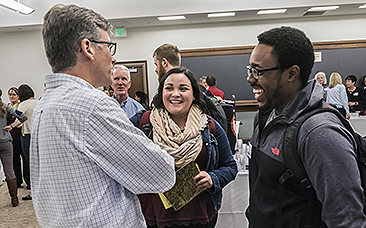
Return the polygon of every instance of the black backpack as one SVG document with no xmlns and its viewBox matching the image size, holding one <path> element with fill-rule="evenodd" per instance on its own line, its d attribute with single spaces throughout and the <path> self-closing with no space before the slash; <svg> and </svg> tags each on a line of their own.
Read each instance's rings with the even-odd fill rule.
<svg viewBox="0 0 366 228">
<path fill-rule="evenodd" d="M 283 202 L 283 185 L 288 179 L 293 178 L 299 182 L 300 182 L 303 187 L 308 189 L 312 188 L 310 180 L 308 178 L 304 167 L 297 153 L 297 139 L 300 127 L 309 117 L 322 112 L 330 112 L 335 114 L 341 121 L 344 126 L 353 136 L 357 145 L 357 148 L 355 152 L 358 166 L 361 178 L 361 184 L 364 191 L 365 199 L 366 197 L 366 142 L 362 136 L 355 132 L 350 124 L 342 115 L 342 114 L 325 102 L 322 102 L 319 108 L 310 111 L 300 116 L 291 124 L 287 128 L 284 139 L 283 155 L 285 163 L 288 169 L 286 171 L 278 180 L 278 186 L 279 190 L 277 210 L 277 223 L 276 227 L 280 227 L 280 223 L 281 219 Z M 312 189 L 308 205 L 306 211 L 306 215 L 304 227 L 310 227 L 314 203 L 315 191 Z M 366 215 L 366 205 L 364 208 L 364 212 Z"/>
<path fill-rule="evenodd" d="M 209 96 L 204 92 L 202 92 L 202 94 L 207 106 L 207 110 L 206 114 L 207 114 L 217 121 L 222 127 L 226 133 L 228 132 L 228 128 L 227 119 L 226 115 L 221 103 L 219 103 L 217 99 L 214 97 Z"/>
</svg>

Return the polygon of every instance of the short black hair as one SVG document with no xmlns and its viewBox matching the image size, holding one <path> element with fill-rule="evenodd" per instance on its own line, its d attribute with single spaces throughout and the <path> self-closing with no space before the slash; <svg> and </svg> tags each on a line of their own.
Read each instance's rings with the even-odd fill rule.
<svg viewBox="0 0 366 228">
<path fill-rule="evenodd" d="M 164 84 L 167 78 L 172 74 L 178 74 L 182 73 L 190 80 L 192 87 L 194 99 L 192 104 L 196 104 L 202 112 L 206 112 L 206 104 L 203 98 L 202 91 L 201 93 L 200 87 L 194 75 L 191 71 L 186 68 L 182 67 L 178 67 L 180 68 L 173 68 L 168 71 L 162 78 L 159 83 L 158 91 L 157 92 L 154 96 L 152 102 L 153 107 L 156 108 L 161 109 L 165 109 L 162 96 L 163 92 Z"/>
<path fill-rule="evenodd" d="M 310 40 L 303 31 L 296 28 L 285 26 L 280 27 L 276 27 L 262 33 L 257 37 L 260 44 L 264 44 L 273 47 L 272 54 L 277 60 L 278 67 L 290 67 L 296 64 L 300 69 L 300 75 L 303 87 L 305 86 L 309 78 L 312 68 L 314 64 L 314 49 L 312 44 Z"/>
<path fill-rule="evenodd" d="M 20 85 L 18 90 L 19 94 L 19 98 L 20 102 L 22 102 L 29 99 L 30 98 L 34 97 L 34 92 L 30 86 L 26 84 L 21 84 L 23 85 Z"/>
<path fill-rule="evenodd" d="M 354 75 L 348 75 L 345 79 L 345 80 L 349 80 L 347 79 L 351 80 L 351 81 L 356 83 L 357 81 L 357 77 Z"/>
<path fill-rule="evenodd" d="M 216 82 L 216 78 L 212 76 L 208 76 L 206 79 L 206 84 L 207 82 L 208 86 L 215 86 Z"/>
</svg>

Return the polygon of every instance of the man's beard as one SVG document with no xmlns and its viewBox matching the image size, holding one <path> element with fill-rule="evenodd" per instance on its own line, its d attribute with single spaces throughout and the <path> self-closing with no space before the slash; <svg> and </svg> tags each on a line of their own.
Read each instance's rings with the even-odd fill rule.
<svg viewBox="0 0 366 228">
<path fill-rule="evenodd" d="M 272 109 L 280 106 L 280 103 L 283 102 L 283 95 L 281 82 L 281 78 L 277 81 L 277 85 L 276 87 L 272 92 L 268 92 L 264 94 L 265 96 L 265 101 L 262 107 L 266 109 Z"/>
<path fill-rule="evenodd" d="M 159 66 L 160 69 L 158 73 L 158 77 L 159 81 L 160 82 L 163 77 L 166 73 L 166 72 L 162 65 L 161 64 L 160 62 L 160 68 Z"/>
</svg>

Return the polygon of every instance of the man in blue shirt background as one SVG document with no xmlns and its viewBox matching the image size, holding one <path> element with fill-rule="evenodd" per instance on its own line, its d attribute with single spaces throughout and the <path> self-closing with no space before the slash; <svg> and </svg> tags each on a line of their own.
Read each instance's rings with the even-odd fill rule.
<svg viewBox="0 0 366 228">
<path fill-rule="evenodd" d="M 145 110 L 143 106 L 138 102 L 130 97 L 129 98 L 128 91 L 131 86 L 131 82 L 130 73 L 127 67 L 123 65 L 117 65 L 113 67 L 112 81 L 112 85 L 111 85 L 114 91 L 112 98 L 116 99 L 121 107 L 126 113 L 129 119 L 133 116 L 138 112 L 142 110 Z"/>
</svg>

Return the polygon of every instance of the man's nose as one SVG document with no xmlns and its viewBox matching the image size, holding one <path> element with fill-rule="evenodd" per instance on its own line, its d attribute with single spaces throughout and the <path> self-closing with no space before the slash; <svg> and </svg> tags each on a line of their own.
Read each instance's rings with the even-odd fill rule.
<svg viewBox="0 0 366 228">
<path fill-rule="evenodd" d="M 251 72 L 247 77 L 247 82 L 250 83 L 256 82 L 256 80 L 253 76 Z"/>
</svg>

